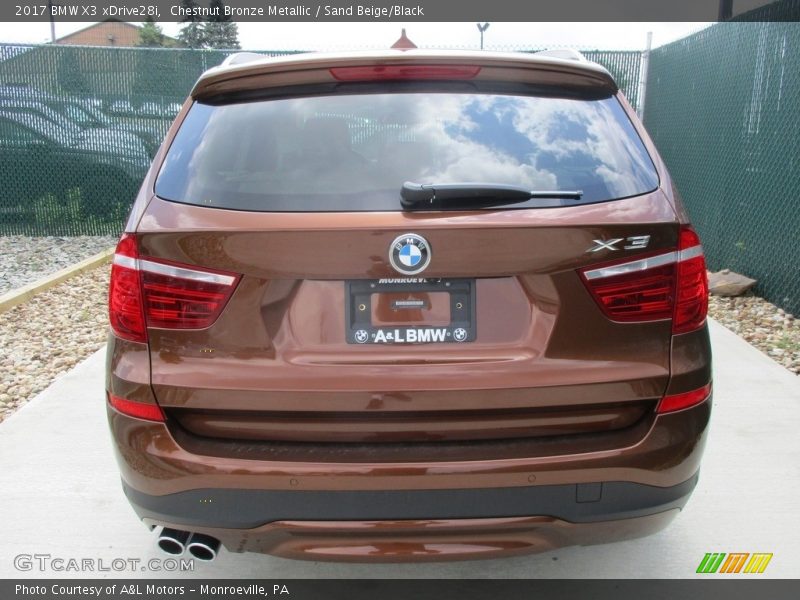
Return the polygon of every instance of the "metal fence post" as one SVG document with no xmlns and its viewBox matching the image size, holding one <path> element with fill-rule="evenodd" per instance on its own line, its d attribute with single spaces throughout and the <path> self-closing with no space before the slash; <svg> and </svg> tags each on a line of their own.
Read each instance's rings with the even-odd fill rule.
<svg viewBox="0 0 800 600">
<path fill-rule="evenodd" d="M 647 81 L 649 66 L 650 55 L 652 44 L 652 32 L 647 32 L 646 48 L 642 54 L 640 71 L 638 113 L 640 119 L 644 120 L 644 114 L 647 86 Z"/>
</svg>

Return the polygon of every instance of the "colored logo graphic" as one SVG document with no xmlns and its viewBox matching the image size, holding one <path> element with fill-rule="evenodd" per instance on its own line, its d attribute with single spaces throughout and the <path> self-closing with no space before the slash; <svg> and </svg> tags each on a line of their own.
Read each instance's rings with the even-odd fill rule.
<svg viewBox="0 0 800 600">
<path fill-rule="evenodd" d="M 706 553 L 704 557 L 697 568 L 696 572 L 704 574 L 736 574 L 740 573 L 749 574 L 759 574 L 764 572 L 773 556 L 773 553 Z"/>
<path fill-rule="evenodd" d="M 402 264 L 409 267 L 414 267 L 422 260 L 422 253 L 417 246 L 410 244 L 406 244 L 399 250 L 399 259 Z"/>
<path fill-rule="evenodd" d="M 416 234 L 408 233 L 397 237 L 393 241 L 390 247 L 389 255 L 390 263 L 395 270 L 404 275 L 413 275 L 422 272 L 429 264 L 432 256 L 429 243 L 422 237 Z"/>
</svg>

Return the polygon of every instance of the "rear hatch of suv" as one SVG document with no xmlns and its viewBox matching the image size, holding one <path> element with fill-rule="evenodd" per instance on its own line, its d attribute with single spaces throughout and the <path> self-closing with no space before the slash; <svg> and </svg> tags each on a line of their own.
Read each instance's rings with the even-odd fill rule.
<svg viewBox="0 0 800 600">
<path fill-rule="evenodd" d="M 571 440 L 594 440 L 598 448 L 619 444 L 647 426 L 668 384 L 671 336 L 676 329 L 677 249 L 693 240 L 682 233 L 672 205 L 659 187 L 659 175 L 625 101 L 602 69 L 555 60 L 521 61 L 495 59 L 473 64 L 407 58 L 397 64 L 286 61 L 277 67 L 247 66 L 202 80 L 176 123 L 151 174 L 152 195 L 128 247 L 141 272 L 153 390 L 180 442 L 202 453 L 317 460 L 432 460 L 471 456 L 477 447 L 482 458 L 537 452 L 554 453 Z M 682 321 L 693 318 L 689 304 Z"/>
</svg>

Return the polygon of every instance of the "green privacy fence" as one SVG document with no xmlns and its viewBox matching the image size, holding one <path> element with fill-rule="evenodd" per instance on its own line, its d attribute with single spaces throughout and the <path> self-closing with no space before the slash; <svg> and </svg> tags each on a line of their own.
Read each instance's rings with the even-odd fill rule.
<svg viewBox="0 0 800 600">
<path fill-rule="evenodd" d="M 150 161 L 190 88 L 203 71 L 222 62 L 228 53 L 217 50 L 81 47 L 53 45 L 31 46 L 0 44 L 0 234 L 53 235 L 106 234 L 119 232 Z M 585 51 L 586 57 L 604 65 L 612 72 L 635 106 L 638 99 L 641 52 Z M 294 52 L 263 52 L 271 56 Z"/>
<path fill-rule="evenodd" d="M 55 235 L 107 234 L 119 232 L 151 160 L 192 85 L 203 71 L 222 62 L 228 53 L 214 50 L 82 47 L 53 45 L 31 46 L 0 44 L 0 234 Z M 267 55 L 289 54 L 285 52 L 271 52 Z"/>
<path fill-rule="evenodd" d="M 758 293 L 795 314 L 800 313 L 800 211 L 797 204 L 800 187 L 800 23 L 763 22 L 730 22 L 721 23 L 651 52 L 648 77 L 645 124 L 656 143 L 684 199 L 688 211 L 703 240 L 710 269 L 728 268 L 758 279 Z"/>
</svg>

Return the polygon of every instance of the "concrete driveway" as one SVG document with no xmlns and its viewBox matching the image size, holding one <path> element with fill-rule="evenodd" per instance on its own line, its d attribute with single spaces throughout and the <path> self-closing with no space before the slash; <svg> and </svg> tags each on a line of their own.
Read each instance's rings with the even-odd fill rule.
<svg viewBox="0 0 800 600">
<path fill-rule="evenodd" d="M 56 382 L 0 426 L 0 500 L 4 516 L 0 530 L 0 577 L 210 577 L 291 578 L 305 577 L 468 578 L 524 578 L 541 577 L 682 578 L 695 576 L 695 569 L 706 552 L 767 552 L 775 554 L 763 577 L 795 577 L 800 563 L 800 503 L 800 379 L 724 328 L 712 322 L 711 329 L 715 358 L 715 404 L 710 437 L 698 486 L 686 509 L 665 531 L 644 539 L 600 546 L 571 548 L 520 558 L 449 563 L 375 565 L 316 563 L 223 552 L 213 564 L 196 562 L 192 573 L 112 569 L 137 558 L 144 565 L 151 558 L 165 559 L 155 546 L 155 536 L 141 525 L 122 494 L 110 444 L 103 405 L 104 351 L 99 351 Z M 95 568 L 111 571 L 60 571 L 89 558 Z M 16 559 L 19 567 L 32 566 L 28 572 L 15 569 L 15 555 L 45 554 L 50 558 Z M 49 564 L 42 572 L 38 564 Z"/>
</svg>

